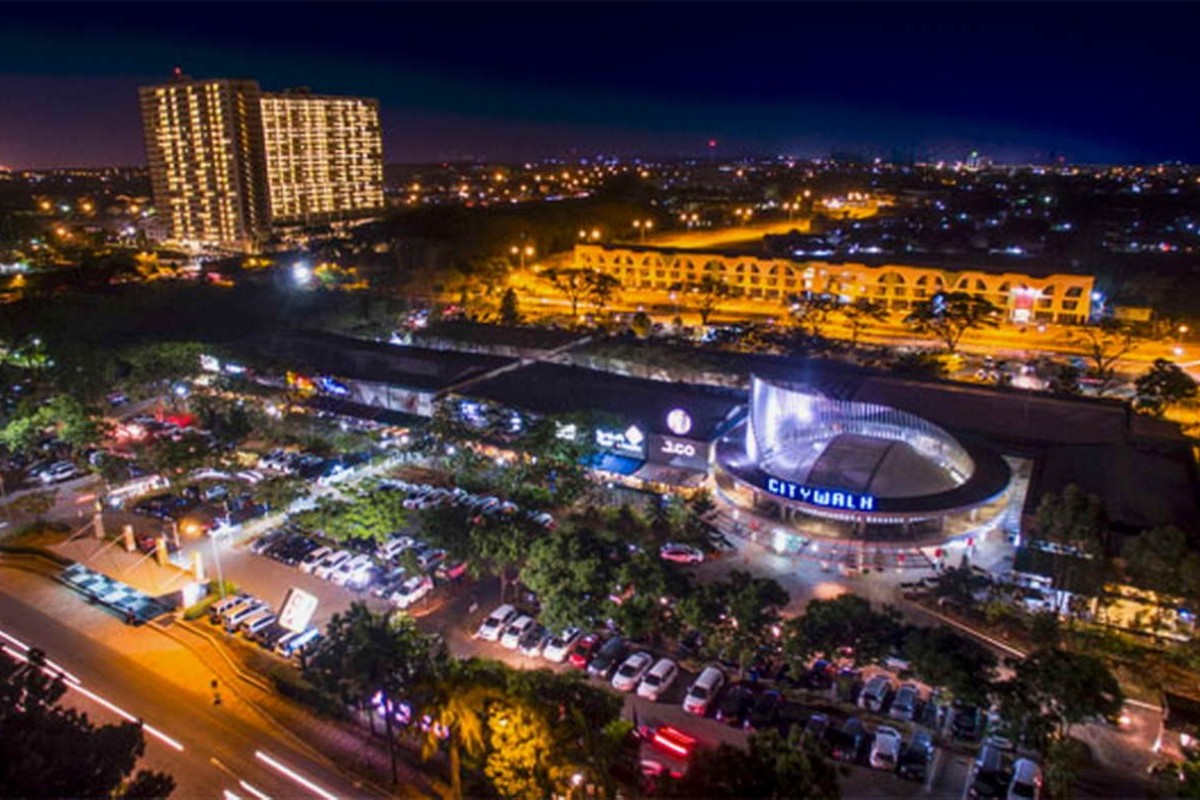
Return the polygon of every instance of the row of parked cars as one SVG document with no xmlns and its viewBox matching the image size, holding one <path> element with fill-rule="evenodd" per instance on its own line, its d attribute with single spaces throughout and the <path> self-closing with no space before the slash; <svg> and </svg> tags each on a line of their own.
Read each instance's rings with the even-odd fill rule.
<svg viewBox="0 0 1200 800">
<path fill-rule="evenodd" d="M 465 573 L 466 565 L 462 563 L 449 563 L 447 553 L 408 536 L 397 535 L 370 551 L 364 546 L 358 549 L 351 546 L 339 547 L 323 543 L 310 534 L 293 530 L 281 530 L 256 540 L 251 549 L 307 573 L 355 591 L 370 590 L 374 595 L 389 600 L 398 608 L 407 609 L 434 590 L 437 581 L 448 582 L 458 579 Z"/>
<path fill-rule="evenodd" d="M 284 658 L 290 658 L 312 647 L 322 636 L 314 626 L 298 632 L 289 630 L 283 627 L 268 603 L 249 594 L 240 593 L 223 598 L 209 608 L 209 619 L 212 624 L 221 626 L 227 633 L 237 633 Z"/>
<path fill-rule="evenodd" d="M 553 516 L 546 512 L 529 509 L 524 511 L 514 502 L 502 500 L 498 497 L 472 494 L 459 487 L 451 488 L 433 486 L 428 484 L 412 483 L 400 480 L 389 480 L 381 483 L 381 488 L 404 492 L 406 496 L 403 503 L 406 508 L 419 510 L 450 506 L 460 506 L 484 516 L 522 514 L 530 520 L 547 528 L 553 528 L 555 524 Z"/>
</svg>

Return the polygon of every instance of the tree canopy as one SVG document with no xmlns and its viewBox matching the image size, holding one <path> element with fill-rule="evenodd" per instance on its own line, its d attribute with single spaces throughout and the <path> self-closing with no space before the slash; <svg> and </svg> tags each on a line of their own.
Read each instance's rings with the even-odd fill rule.
<svg viewBox="0 0 1200 800">
<path fill-rule="evenodd" d="M 0 759 L 0 797 L 78 797 L 161 798 L 170 795 L 176 786 L 173 778 L 165 773 L 142 770 L 134 771 L 146 748 L 141 724 L 129 722 L 96 726 L 85 713 L 58 705 L 67 688 L 61 676 L 52 678 L 44 672 L 45 658 L 39 651 L 31 650 L 26 663 L 0 652 L 0 740 L 4 746 L 4 757 Z"/>
<path fill-rule="evenodd" d="M 803 735 L 799 727 L 794 727 L 787 738 L 772 730 L 751 735 L 746 750 L 726 744 L 714 748 L 697 750 L 691 758 L 687 772 L 679 779 L 664 781 L 655 794 L 665 797 L 746 798 L 778 799 L 802 797 L 813 800 L 834 800 L 841 796 L 836 768 L 825 757 L 817 744 Z"/>
<path fill-rule="evenodd" d="M 898 612 L 890 606 L 876 612 L 866 599 L 852 594 L 844 594 L 829 600 L 814 599 L 809 602 L 803 614 L 789 621 L 784 635 L 784 647 L 790 659 L 803 662 L 816 655 L 830 656 L 845 648 L 852 650 L 855 657 L 862 663 L 883 657 L 898 641 L 900 631 Z"/>
<path fill-rule="evenodd" d="M 1137 378 L 1135 382 L 1136 394 L 1134 405 L 1138 411 L 1160 418 L 1169 407 L 1196 398 L 1198 391 L 1196 381 L 1177 365 L 1163 358 L 1157 358 L 1147 372 Z"/>
<path fill-rule="evenodd" d="M 965 292 L 940 293 L 930 300 L 917 303 L 904 321 L 917 332 L 933 336 L 945 344 L 948 351 L 955 352 L 962 338 L 968 331 L 983 327 L 996 327 L 1001 320 L 1002 310 L 988 299 Z"/>
</svg>

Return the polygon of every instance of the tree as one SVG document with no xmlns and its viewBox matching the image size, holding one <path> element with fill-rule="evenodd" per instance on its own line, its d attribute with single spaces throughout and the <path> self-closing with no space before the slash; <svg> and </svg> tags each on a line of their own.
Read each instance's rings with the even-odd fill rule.
<svg viewBox="0 0 1200 800">
<path fill-rule="evenodd" d="M 916 304 L 904 321 L 919 333 L 933 336 L 944 343 L 949 352 L 955 352 L 963 336 L 970 330 L 985 327 L 997 327 L 1003 310 L 987 299 L 964 292 L 938 293 L 934 298 Z"/>
<path fill-rule="evenodd" d="M 883 657 L 898 639 L 899 627 L 897 610 L 889 606 L 880 611 L 875 611 L 866 599 L 853 594 L 844 594 L 829 600 L 814 599 L 808 603 L 804 614 L 790 620 L 785 629 L 784 646 L 789 658 L 797 662 L 805 662 L 814 655 L 831 656 L 844 648 L 850 649 L 861 664 Z"/>
<path fill-rule="evenodd" d="M 566 269 L 564 270 L 550 270 L 546 273 L 554 287 L 565 295 L 571 304 L 571 314 L 573 319 L 578 319 L 578 303 L 591 295 L 592 288 L 589 277 L 594 271 L 581 269 Z"/>
<path fill-rule="evenodd" d="M 837 298 L 829 294 L 807 293 L 803 295 L 794 297 L 790 311 L 792 317 L 798 328 L 812 338 L 820 339 L 830 316 L 839 308 L 840 304 Z"/>
<path fill-rule="evenodd" d="M 715 656 L 738 662 L 739 671 L 744 672 L 747 665 L 762 649 L 776 645 L 780 621 L 779 611 L 789 600 L 788 592 L 773 579 L 755 577 L 745 571 L 733 570 L 725 581 L 703 585 L 679 602 L 678 610 L 682 621 L 694 628 L 708 632 L 706 648 Z"/>
<path fill-rule="evenodd" d="M 1040 500 L 1036 514 L 1036 538 L 1073 548 L 1085 554 L 1099 555 L 1104 552 L 1107 530 L 1103 503 L 1098 496 L 1083 492 L 1077 485 L 1069 484 L 1061 494 L 1046 493 Z"/>
<path fill-rule="evenodd" d="M 856 347 L 860 334 L 873 325 L 885 322 L 888 316 L 886 305 L 879 301 L 864 297 L 860 297 L 849 303 L 841 305 L 838 311 L 843 322 L 851 331 L 851 346 Z"/>
<path fill-rule="evenodd" d="M 1069 337 L 1071 342 L 1083 348 L 1086 358 L 1092 362 L 1088 374 L 1099 382 L 1096 388 L 1096 394 L 1101 396 L 1111 389 L 1115 378 L 1115 365 L 1120 359 L 1134 351 L 1139 344 L 1135 329 L 1129 325 L 1110 318 L 1097 323 L 1076 327 Z"/>
<path fill-rule="evenodd" d="M 502 325 L 507 325 L 511 326 L 519 324 L 521 319 L 519 309 L 517 293 L 513 287 L 508 287 L 502 296 L 499 309 L 499 320 Z"/>
<path fill-rule="evenodd" d="M 468 533 L 471 563 L 478 568 L 486 568 L 499 576 L 501 584 L 501 601 L 506 600 L 511 574 L 525 561 L 531 543 L 535 537 L 535 523 L 530 522 L 527 518 L 504 515 L 485 516 L 475 517 Z"/>
<path fill-rule="evenodd" d="M 1081 387 L 1080 381 L 1083 376 L 1079 368 L 1071 364 L 1057 364 L 1052 367 L 1048 382 L 1048 388 L 1055 395 L 1079 395 Z"/>
<path fill-rule="evenodd" d="M 832 800 L 841 796 L 836 769 L 821 752 L 818 744 L 812 741 L 796 725 L 786 738 L 774 730 L 750 735 L 746 750 L 726 744 L 710 749 L 697 750 L 691 757 L 687 771 L 681 778 L 664 782 L 655 794 L 662 797 L 749 798 Z"/>
<path fill-rule="evenodd" d="M 694 289 L 697 298 L 696 309 L 700 316 L 703 327 L 707 326 L 711 316 L 723 302 L 730 296 L 730 289 L 724 281 L 716 278 L 709 274 L 705 274 Z"/>
<path fill-rule="evenodd" d="M 448 754 L 452 800 L 460 800 L 464 797 L 462 760 L 464 755 L 481 758 L 487 748 L 486 731 L 487 708 L 489 704 L 503 697 L 503 689 L 496 677 L 481 669 L 476 661 L 454 661 L 440 678 L 431 685 L 431 694 L 428 705 L 434 724 L 428 726 L 422 739 L 422 757 L 429 758 L 444 742 Z"/>
<path fill-rule="evenodd" d="M 634 315 L 631 321 L 630 326 L 631 331 L 639 338 L 644 339 L 649 337 L 653 328 L 652 323 L 648 315 L 643 311 L 637 311 Z"/>
<path fill-rule="evenodd" d="M 393 779 L 398 780 L 396 745 L 394 727 L 399 706 L 403 702 L 412 703 L 416 694 L 429 685 L 446 669 L 446 652 L 436 637 L 421 632 L 407 615 L 378 614 L 372 611 L 362 602 L 354 602 L 347 611 L 333 615 L 326 632 L 326 643 L 304 665 L 305 677 L 317 687 L 366 712 L 373 719 L 377 709 L 382 711 Z"/>
<path fill-rule="evenodd" d="M 0 429 L 0 444 L 14 452 L 27 452 L 37 445 L 45 432 L 51 432 L 56 439 L 69 447 L 73 453 L 78 454 L 96 444 L 103 437 L 104 427 L 98 415 L 71 396 L 60 394 L 36 403 L 23 403 L 5 426 Z"/>
<path fill-rule="evenodd" d="M 599 315 L 610 303 L 621 287 L 619 279 L 612 275 L 597 271 L 587 274 L 587 296 Z"/>
<path fill-rule="evenodd" d="M 113 797 L 120 798 L 167 797 L 175 788 L 175 780 L 165 773 L 142 770 L 131 776 L 146 748 L 141 724 L 132 722 L 96 726 L 85 713 L 58 705 L 67 688 L 61 676 L 52 677 L 45 672 L 46 658 L 40 651 L 30 650 L 25 663 L 0 652 L 0 742 L 4 742 L 4 758 L 0 760 L 0 797 Z"/>
<path fill-rule="evenodd" d="M 913 628 L 904 639 L 903 652 L 916 675 L 931 686 L 947 688 L 955 697 L 974 703 L 985 701 L 996 671 L 997 660 L 991 651 L 972 639 L 963 636 L 943 625 L 931 628 Z"/>
<path fill-rule="evenodd" d="M 366 539 L 378 542 L 386 541 L 407 525 L 408 515 L 403 506 L 404 496 L 399 492 L 378 489 L 350 496 L 345 500 L 322 498 L 316 508 L 296 515 L 296 523 L 310 530 L 319 530 L 328 537 L 340 541 L 350 539 Z"/>
<path fill-rule="evenodd" d="M 147 385 L 178 380 L 195 374 L 200 370 L 199 356 L 209 350 L 205 345 L 195 342 L 160 342 L 131 348 L 122 352 L 120 358 L 130 369 L 129 380 L 135 383 Z"/>
<path fill-rule="evenodd" d="M 537 594 L 542 608 L 541 619 L 550 630 L 559 631 L 571 626 L 590 627 L 600 620 L 603 607 L 602 602 L 612 582 L 610 571 L 611 563 L 603 543 L 588 529 L 568 530 L 561 528 L 534 541 L 529 549 L 528 557 L 521 573 L 522 583 Z"/>
<path fill-rule="evenodd" d="M 1198 390 L 1195 380 L 1177 365 L 1163 358 L 1157 358 L 1146 373 L 1135 380 L 1136 398 L 1133 405 L 1137 411 L 1157 417 L 1161 417 L 1169 407 L 1196 398 Z"/>
<path fill-rule="evenodd" d="M 1169 525 L 1144 532 L 1128 540 L 1122 550 L 1122 556 L 1125 561 L 1126 573 L 1135 584 L 1173 597 L 1195 597 L 1200 586 L 1200 555 L 1190 544 L 1187 535 L 1177 527 Z"/>
<path fill-rule="evenodd" d="M 892 372 L 902 376 L 923 379 L 931 379 L 944 378 L 948 373 L 944 362 L 937 354 L 925 351 L 912 351 L 899 354 L 892 359 L 889 365 Z"/>
<path fill-rule="evenodd" d="M 1109 718 L 1119 713 L 1124 701 L 1118 681 L 1099 658 L 1091 655 L 1055 649 L 1037 651 L 1012 664 L 1013 676 L 995 686 L 1001 714 L 1013 734 L 1039 750 L 1051 742 L 1064 742 L 1069 736 L 1071 727 L 1092 718 Z"/>
</svg>

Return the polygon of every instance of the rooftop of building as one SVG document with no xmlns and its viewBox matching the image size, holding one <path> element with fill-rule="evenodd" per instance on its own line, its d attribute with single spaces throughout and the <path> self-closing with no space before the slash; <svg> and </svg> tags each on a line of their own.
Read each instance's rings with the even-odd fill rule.
<svg viewBox="0 0 1200 800">
<path fill-rule="evenodd" d="M 570 330 L 516 326 L 492 325 L 466 321 L 449 321 L 436 324 L 412 334 L 412 341 L 418 345 L 428 345 L 439 342 L 459 343 L 490 349 L 503 348 L 528 351 L 551 351 L 589 338 L 584 334 Z"/>
</svg>

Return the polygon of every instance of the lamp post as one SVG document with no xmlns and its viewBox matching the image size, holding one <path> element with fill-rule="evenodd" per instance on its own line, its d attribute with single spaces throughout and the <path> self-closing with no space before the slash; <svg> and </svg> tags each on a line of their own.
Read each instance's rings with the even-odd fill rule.
<svg viewBox="0 0 1200 800">
<path fill-rule="evenodd" d="M 639 231 L 641 243 L 644 243 L 647 232 L 653 228 L 653 219 L 647 219 L 643 220 L 639 219 L 633 221 L 633 227 Z"/>
<path fill-rule="evenodd" d="M 531 245 L 513 245 L 510 249 L 511 254 L 518 257 L 519 261 L 519 268 L 523 271 L 526 265 L 526 257 L 532 257 L 535 253 L 535 248 Z"/>
</svg>

